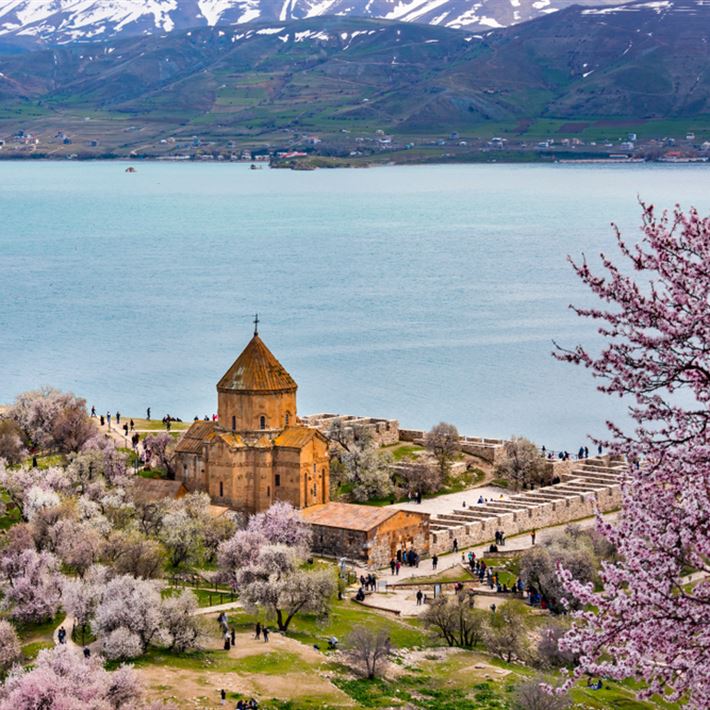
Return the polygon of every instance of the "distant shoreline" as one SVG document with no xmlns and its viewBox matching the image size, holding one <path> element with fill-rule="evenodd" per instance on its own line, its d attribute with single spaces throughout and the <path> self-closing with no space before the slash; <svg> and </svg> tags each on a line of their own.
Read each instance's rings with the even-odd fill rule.
<svg viewBox="0 0 710 710">
<path fill-rule="evenodd" d="M 517 164 L 554 165 L 703 165 L 710 166 L 710 158 L 706 157 L 667 159 L 601 157 L 597 158 L 583 157 L 578 158 L 568 157 L 553 158 L 548 156 L 541 156 L 537 158 L 500 155 L 496 158 L 482 159 L 467 159 L 462 157 L 416 160 L 395 160 L 390 156 L 388 160 L 355 161 L 346 159 L 333 159 L 315 155 L 311 158 L 301 161 L 263 161 L 235 160 L 193 157 L 168 158 L 156 156 L 144 157 L 110 156 L 79 156 L 72 158 L 66 157 L 9 155 L 0 153 L 0 162 L 73 163 L 111 162 L 135 165 L 150 163 L 180 164 L 255 165 L 257 170 L 266 168 L 276 170 L 310 171 L 318 169 L 356 169 L 398 166 L 471 165 L 513 165 Z"/>
</svg>

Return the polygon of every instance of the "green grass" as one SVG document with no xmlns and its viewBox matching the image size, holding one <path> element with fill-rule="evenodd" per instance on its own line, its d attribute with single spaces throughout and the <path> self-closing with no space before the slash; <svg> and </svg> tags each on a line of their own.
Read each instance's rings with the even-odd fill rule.
<svg viewBox="0 0 710 710">
<path fill-rule="evenodd" d="M 415 458 L 417 454 L 425 450 L 424 447 L 414 444 L 400 444 L 393 447 L 384 448 L 383 451 L 389 451 L 392 455 L 395 462 L 400 462 L 405 459 Z"/>
<path fill-rule="evenodd" d="M 342 642 L 356 626 L 387 630 L 393 645 L 406 648 L 427 646 L 431 643 L 428 635 L 418 620 L 410 620 L 403 622 L 368 609 L 349 600 L 333 602 L 330 613 L 326 618 L 322 619 L 309 614 L 299 614 L 294 618 L 289 627 L 287 635 L 309 646 L 317 644 L 323 648 L 328 637 L 334 636 Z M 229 613 L 230 622 L 235 624 L 238 631 L 252 630 L 258 618 L 243 611 Z M 272 619 L 261 619 L 269 624 L 272 629 L 276 628 Z"/>
<path fill-rule="evenodd" d="M 293 672 L 306 672 L 312 667 L 295 653 L 290 652 L 269 650 L 265 652 L 244 657 L 238 659 L 239 671 L 246 673 L 256 673 L 272 675 L 278 675 Z"/>
</svg>

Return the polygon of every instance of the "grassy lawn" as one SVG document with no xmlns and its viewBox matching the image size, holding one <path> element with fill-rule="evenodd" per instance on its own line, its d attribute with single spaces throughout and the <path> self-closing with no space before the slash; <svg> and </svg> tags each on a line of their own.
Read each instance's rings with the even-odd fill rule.
<svg viewBox="0 0 710 710">
<path fill-rule="evenodd" d="M 140 431 L 144 430 L 153 431 L 166 431 L 166 428 L 161 419 L 152 419 L 150 420 L 137 418 L 133 418 L 135 429 Z M 185 431 L 193 422 L 177 422 L 173 421 L 171 424 L 171 431 Z M 130 421 L 131 417 L 122 417 L 122 420 Z"/>
<path fill-rule="evenodd" d="M 38 624 L 12 622 L 17 632 L 23 654 L 28 661 L 33 660 L 39 651 L 45 648 L 50 648 L 54 646 L 53 635 L 54 629 L 59 625 L 61 618 L 57 618 Z"/>
<path fill-rule="evenodd" d="M 328 637 L 334 636 L 342 642 L 357 625 L 375 629 L 387 629 L 394 646 L 406 648 L 429 646 L 431 642 L 427 633 L 417 620 L 400 621 L 360 606 L 349 600 L 334 601 L 329 615 L 323 619 L 307 614 L 298 614 L 290 624 L 287 635 L 309 646 L 317 645 L 324 647 Z M 230 620 L 235 626 L 238 632 L 248 631 L 254 628 L 257 618 L 240 609 L 234 612 L 228 612 Z M 271 619 L 261 619 L 262 623 L 266 621 L 273 630 L 276 626 Z"/>
<path fill-rule="evenodd" d="M 404 444 L 400 443 L 387 447 L 385 447 L 381 450 L 391 453 L 395 462 L 400 462 L 405 459 L 415 458 L 420 453 L 425 450 L 424 447 L 414 444 Z"/>
</svg>

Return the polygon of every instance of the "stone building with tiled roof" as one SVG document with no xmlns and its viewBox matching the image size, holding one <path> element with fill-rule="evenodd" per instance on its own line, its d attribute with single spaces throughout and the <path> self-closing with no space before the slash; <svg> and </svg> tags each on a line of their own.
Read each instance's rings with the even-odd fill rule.
<svg viewBox="0 0 710 710">
<path fill-rule="evenodd" d="M 327 503 L 329 499 L 329 464 L 327 439 L 318 430 L 301 425 L 297 418 L 296 397 L 297 383 L 269 350 L 255 331 L 254 337 L 217 384 L 218 402 L 218 421 L 196 421 L 184 434 L 176 446 L 173 463 L 177 478 L 191 491 L 207 491 L 215 503 L 250 513 L 263 511 L 276 501 L 286 501 L 300 508 Z"/>
</svg>

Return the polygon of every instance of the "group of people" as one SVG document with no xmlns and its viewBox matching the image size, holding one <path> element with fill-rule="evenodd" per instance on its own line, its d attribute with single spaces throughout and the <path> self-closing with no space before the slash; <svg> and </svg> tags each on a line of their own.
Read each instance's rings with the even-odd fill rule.
<svg viewBox="0 0 710 710">
<path fill-rule="evenodd" d="M 589 458 L 589 448 L 586 446 L 580 446 L 576 458 L 580 460 Z M 547 450 L 544 444 L 541 449 L 543 457 L 551 460 L 555 458 L 555 452 Z M 565 450 L 557 452 L 556 457 L 560 460 L 565 461 L 570 460 L 571 454 Z M 599 444 L 597 451 L 598 455 L 601 456 L 603 452 L 603 447 Z"/>
<path fill-rule="evenodd" d="M 391 560 L 389 566 L 393 575 L 399 575 L 399 572 L 402 565 L 413 567 L 419 567 L 420 557 L 418 553 L 413 549 L 405 550 L 399 549 Z"/>
<path fill-rule="evenodd" d="M 233 625 L 230 630 L 227 614 L 225 612 L 221 612 L 217 619 L 224 637 L 224 650 L 229 650 L 236 645 L 236 632 Z"/>
<path fill-rule="evenodd" d="M 241 699 L 236 702 L 235 710 L 247 710 L 258 709 L 259 706 L 257 701 L 253 698 L 247 701 Z M 220 700 L 222 705 L 226 705 L 226 700 L 227 694 L 225 689 L 220 689 Z"/>
<path fill-rule="evenodd" d="M 363 575 L 360 576 L 360 583 L 361 587 L 363 587 L 365 591 L 376 591 L 377 576 L 370 572 L 367 576 Z"/>
<path fill-rule="evenodd" d="M 255 626 L 255 637 L 257 640 L 262 637 L 264 642 L 267 643 L 269 639 L 269 635 L 270 633 L 269 629 L 266 625 L 262 625 L 258 620 Z"/>
</svg>

